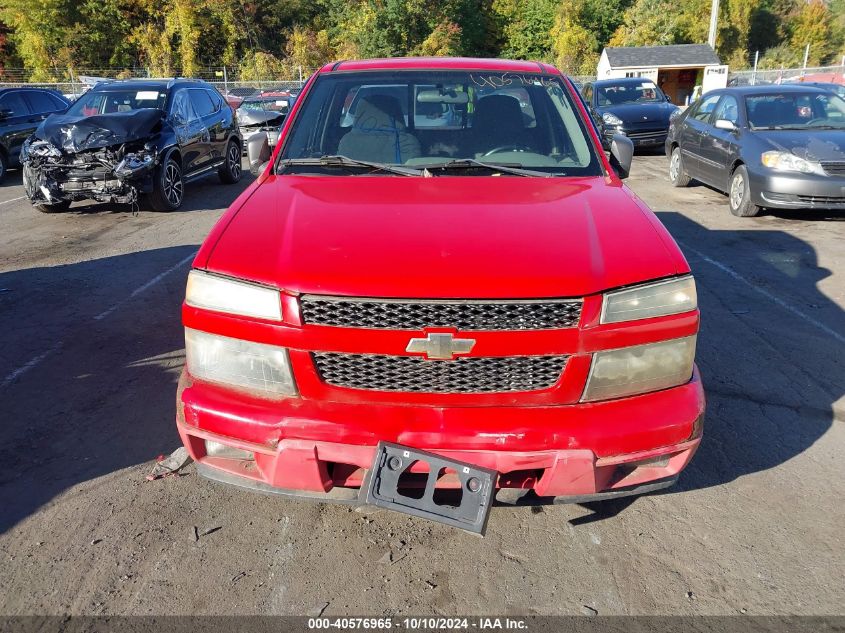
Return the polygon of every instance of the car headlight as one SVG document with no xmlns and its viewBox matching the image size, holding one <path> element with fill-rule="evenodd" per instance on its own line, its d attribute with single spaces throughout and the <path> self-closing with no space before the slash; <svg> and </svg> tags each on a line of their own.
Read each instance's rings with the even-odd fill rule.
<svg viewBox="0 0 845 633">
<path fill-rule="evenodd" d="M 692 275 L 604 294 L 600 323 L 607 324 L 677 314 L 697 309 L 697 296 L 695 283 Z"/>
<path fill-rule="evenodd" d="M 606 112 L 602 114 L 602 119 L 605 124 L 613 126 L 620 126 L 624 123 L 619 117 L 610 112 Z"/>
<path fill-rule="evenodd" d="M 683 338 L 595 353 L 583 395 L 582 401 L 596 401 L 624 397 L 674 387 L 688 382 L 692 375 L 697 336 L 693 335 Z"/>
<path fill-rule="evenodd" d="M 761 161 L 764 166 L 777 171 L 797 172 L 806 174 L 815 173 L 820 175 L 824 175 L 824 171 L 818 162 L 809 161 L 789 152 L 773 151 L 769 151 L 761 154 Z"/>
<path fill-rule="evenodd" d="M 291 370 L 288 353 L 285 348 L 226 337 L 186 328 L 185 332 L 186 354 L 186 364 L 189 373 L 200 380 L 204 380 L 246 390 L 265 397 L 283 397 L 296 395 L 296 389 Z"/>
<path fill-rule="evenodd" d="M 186 292 L 186 303 L 191 306 L 221 312 L 278 321 L 282 320 L 280 292 L 275 289 L 212 274 L 197 270 L 193 270 L 189 273 Z"/>
</svg>

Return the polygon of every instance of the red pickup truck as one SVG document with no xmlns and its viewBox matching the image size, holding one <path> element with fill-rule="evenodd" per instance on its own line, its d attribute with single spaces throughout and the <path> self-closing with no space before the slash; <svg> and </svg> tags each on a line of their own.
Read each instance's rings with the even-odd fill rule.
<svg viewBox="0 0 845 633">
<path fill-rule="evenodd" d="M 311 77 L 289 115 L 272 158 L 259 137 L 247 140 L 257 180 L 232 204 L 202 245 L 190 272 L 183 312 L 187 358 L 177 394 L 177 427 L 201 474 L 217 480 L 264 491 L 379 505 L 482 532 L 490 504 L 585 501 L 646 492 L 672 485 L 700 443 L 705 400 L 694 358 L 699 321 L 695 284 L 682 252 L 652 212 L 621 182 L 631 168 L 631 141 L 616 136 L 606 158 L 590 116 L 571 81 L 550 65 L 516 61 L 442 58 L 348 61 L 329 64 Z"/>
</svg>

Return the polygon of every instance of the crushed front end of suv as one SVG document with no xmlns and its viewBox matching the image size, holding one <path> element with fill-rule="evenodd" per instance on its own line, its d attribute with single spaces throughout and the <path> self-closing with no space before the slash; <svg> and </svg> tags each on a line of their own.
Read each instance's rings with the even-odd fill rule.
<svg viewBox="0 0 845 633">
<path fill-rule="evenodd" d="M 145 193 L 151 207 L 162 211 L 173 210 L 182 205 L 185 182 L 215 169 L 223 182 L 236 182 L 240 177 L 240 141 L 232 110 L 212 87 L 201 82 L 186 80 L 132 81 L 100 83 L 77 100 L 66 114 L 49 116 L 23 144 L 20 157 L 23 168 L 23 184 L 27 197 L 42 212 L 64 211 L 73 201 L 86 200 L 135 205 Z"/>
<path fill-rule="evenodd" d="M 177 393 L 177 429 L 202 476 L 261 491 L 389 508 L 482 534 L 493 503 L 535 504 L 589 501 L 649 492 L 673 484 L 701 442 L 705 399 L 694 361 L 699 322 L 695 283 L 683 254 L 656 216 L 624 186 L 634 148 L 629 138 L 613 136 L 609 159 L 571 82 L 550 65 L 517 61 L 437 58 L 351 61 L 328 65 L 312 77 L 288 117 L 273 158 L 260 170 L 266 147 L 247 142 L 250 162 L 260 174 L 209 233 L 192 264 L 183 309 L 187 360 Z"/>
</svg>

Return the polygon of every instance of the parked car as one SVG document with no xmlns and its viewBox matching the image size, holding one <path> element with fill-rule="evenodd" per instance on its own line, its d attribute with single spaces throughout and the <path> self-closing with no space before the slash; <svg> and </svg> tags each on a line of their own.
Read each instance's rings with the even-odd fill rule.
<svg viewBox="0 0 845 633">
<path fill-rule="evenodd" d="M 819 88 L 833 92 L 840 97 L 845 98 L 845 85 L 836 83 L 814 82 L 803 82 L 799 85 L 807 87 L 814 87 Z"/>
<path fill-rule="evenodd" d="M 53 116 L 44 121 L 24 144 L 21 153 L 24 189 L 29 200 L 40 210 L 47 213 L 66 210 L 72 201 L 88 199 L 104 202 L 134 204 L 143 193 L 154 210 L 167 211 L 178 209 L 183 201 L 185 183 L 216 171 L 223 183 L 236 183 L 241 177 L 241 144 L 232 110 L 213 87 L 203 81 L 183 79 L 146 79 L 99 83 L 75 101 L 65 114 Z"/>
<path fill-rule="evenodd" d="M 183 308 L 187 361 L 177 392 L 177 428 L 200 473 L 213 479 L 268 492 L 374 504 L 481 532 L 491 501 L 534 503 L 594 500 L 641 493 L 672 485 L 701 442 L 704 396 L 694 359 L 699 320 L 694 281 L 681 251 L 651 211 L 624 186 L 634 149 L 629 139 L 616 135 L 607 159 L 573 85 L 551 65 L 488 59 L 410 59 L 346 61 L 326 66 L 312 77 L 290 114 L 272 161 L 266 139 L 256 136 L 248 142 L 250 162 L 259 178 L 220 219 L 194 258 Z M 407 112 L 422 104 L 441 103 L 458 114 L 457 127 L 419 127 Z M 350 105 L 365 86 L 368 93 L 355 104 L 351 125 L 345 128 Z M 528 122 L 520 101 L 526 101 L 534 115 Z"/>
<path fill-rule="evenodd" d="M 636 78 L 621 78 L 615 79 L 601 80 L 585 84 L 582 90 L 585 99 L 602 122 L 605 148 L 609 145 L 614 134 L 624 134 L 632 140 L 636 148 L 659 147 L 664 144 L 671 119 L 679 113 L 680 108 L 672 104 L 667 96 L 650 79 Z"/>
<path fill-rule="evenodd" d="M 52 114 L 64 112 L 71 103 L 56 91 L 46 89 L 22 87 L 18 88 L 0 89 L 0 183 L 4 180 L 8 168 L 20 166 L 20 151 L 25 139 L 29 137 L 42 121 Z"/>
<path fill-rule="evenodd" d="M 686 186 L 692 178 L 728 194 L 729 208 L 734 215 L 744 217 L 757 215 L 762 208 L 794 209 L 801 208 L 845 209 L 845 100 L 826 90 L 802 85 L 759 86 L 730 88 L 708 92 L 695 104 L 674 120 L 665 147 L 669 162 L 669 177 L 674 186 Z"/>
<path fill-rule="evenodd" d="M 291 98 L 263 96 L 261 97 L 250 97 L 243 100 L 236 111 L 238 126 L 241 137 L 245 140 L 257 132 L 264 132 L 267 136 L 270 147 L 275 147 L 282 125 L 289 110 Z"/>
</svg>

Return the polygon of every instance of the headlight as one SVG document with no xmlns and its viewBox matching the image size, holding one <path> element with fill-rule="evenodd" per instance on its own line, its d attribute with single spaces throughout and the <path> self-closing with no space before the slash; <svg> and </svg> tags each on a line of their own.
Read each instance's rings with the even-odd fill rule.
<svg viewBox="0 0 845 633">
<path fill-rule="evenodd" d="M 789 152 L 770 151 L 762 154 L 761 159 L 763 165 L 771 169 L 778 171 L 796 172 L 808 174 L 813 173 L 824 175 L 824 172 L 819 163 L 803 159 Z"/>
<path fill-rule="evenodd" d="M 695 283 L 692 276 L 685 277 L 604 294 L 600 323 L 604 324 L 643 319 L 687 312 L 697 308 L 697 296 Z"/>
<path fill-rule="evenodd" d="M 678 386 L 689 381 L 692 374 L 696 343 L 696 335 L 685 338 L 595 353 L 583 396 L 581 401 L 593 401 L 617 398 Z"/>
<path fill-rule="evenodd" d="M 268 397 L 280 397 L 297 395 L 290 365 L 288 354 L 285 348 L 221 336 L 187 328 L 185 332 L 186 352 L 186 361 L 188 372 L 196 378 L 247 390 Z"/>
<path fill-rule="evenodd" d="M 613 126 L 619 126 L 623 124 L 623 122 L 620 118 L 613 114 L 609 112 L 602 113 L 602 119 L 605 124 Z"/>
<path fill-rule="evenodd" d="M 222 312 L 277 321 L 282 321 L 280 294 L 278 290 L 211 274 L 193 269 L 189 274 L 186 292 L 186 303 L 190 306 Z"/>
</svg>

